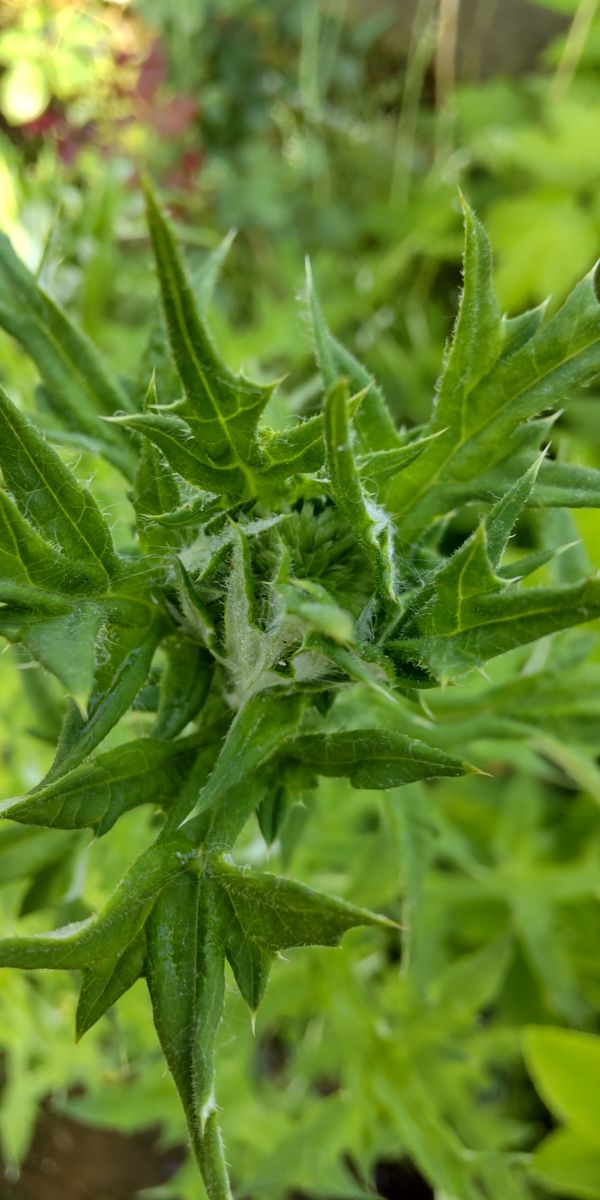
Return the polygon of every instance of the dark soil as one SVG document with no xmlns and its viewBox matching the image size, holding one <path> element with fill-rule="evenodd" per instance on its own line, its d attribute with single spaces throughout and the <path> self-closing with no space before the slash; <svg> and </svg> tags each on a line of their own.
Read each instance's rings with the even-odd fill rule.
<svg viewBox="0 0 600 1200">
<path fill-rule="evenodd" d="M 46 1109 L 42 1112 L 36 1128 L 32 1146 L 19 1179 L 12 1182 L 0 1175 L 0 1200 L 132 1200 L 138 1191 L 163 1184 L 173 1177 L 185 1156 L 185 1148 L 165 1151 L 160 1148 L 158 1130 L 149 1130 L 134 1136 L 127 1136 L 111 1130 L 85 1126 Z"/>
</svg>

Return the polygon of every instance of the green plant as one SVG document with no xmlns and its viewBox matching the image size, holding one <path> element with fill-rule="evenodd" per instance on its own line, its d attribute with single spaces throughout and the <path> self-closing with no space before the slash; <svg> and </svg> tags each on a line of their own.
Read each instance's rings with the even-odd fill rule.
<svg viewBox="0 0 600 1200">
<path fill-rule="evenodd" d="M 465 204 L 465 282 L 458 318 L 428 425 L 407 433 L 396 430 L 378 386 L 327 330 L 309 276 L 308 297 L 325 396 L 321 413 L 275 433 L 260 422 L 275 389 L 230 372 L 214 348 L 183 272 L 171 230 L 149 193 L 147 207 L 166 330 L 155 326 L 135 383 L 125 386 L 3 243 L 1 265 L 13 283 L 14 308 L 0 310 L 1 323 L 24 344 L 40 372 L 47 437 L 2 392 L 2 633 L 61 682 L 70 696 L 51 768 L 27 796 L 4 801 L 3 818 L 68 836 L 61 857 L 81 854 L 80 829 L 103 837 L 130 809 L 151 804 L 152 820 L 138 820 L 140 852 L 101 911 L 49 933 L 26 932 L 0 941 L 1 965 L 82 970 L 76 1032 L 83 1035 L 142 975 L 147 980 L 158 1034 L 185 1110 L 192 1143 L 210 1200 L 231 1196 L 218 1123 L 214 1076 L 215 1038 L 222 1017 L 225 959 L 252 1013 L 263 996 L 272 959 L 289 946 L 335 945 L 352 926 L 368 925 L 388 937 L 396 922 L 292 880 L 254 869 L 235 846 L 254 813 L 267 843 L 282 835 L 294 801 L 322 776 L 348 779 L 355 788 L 384 790 L 424 779 L 456 777 L 472 771 L 434 723 L 423 722 L 417 696 L 456 681 L 493 658 L 600 615 L 600 580 L 590 578 L 546 586 L 520 586 L 520 581 L 553 560 L 562 547 L 551 541 L 512 562 L 506 546 L 528 507 L 597 505 L 600 473 L 543 458 L 538 447 L 551 428 L 553 406 L 599 371 L 600 319 L 593 274 L 586 277 L 549 322 L 538 309 L 511 320 L 501 318 L 492 293 L 490 252 L 485 232 Z M 129 482 L 135 526 L 113 531 L 90 491 L 51 446 L 51 440 L 75 443 L 103 458 Z M 449 1146 L 441 1163 L 464 1198 L 480 1198 L 488 1169 L 484 1160 L 454 1168 Z M 374 721 L 360 728 L 343 707 L 353 688 L 365 689 Z M 206 289 L 219 261 L 216 255 L 198 286 Z"/>
<path fill-rule="evenodd" d="M 565 1127 L 557 1129 L 540 1144 L 532 1163 L 532 1172 L 552 1189 L 566 1189 L 569 1195 L 595 1199 L 600 1191 L 600 1126 L 597 1113 L 597 1089 L 600 1076 L 600 1039 L 590 1034 L 545 1026 L 526 1029 L 524 1037 L 526 1062 L 538 1089 L 557 1118 L 566 1122 Z"/>
</svg>

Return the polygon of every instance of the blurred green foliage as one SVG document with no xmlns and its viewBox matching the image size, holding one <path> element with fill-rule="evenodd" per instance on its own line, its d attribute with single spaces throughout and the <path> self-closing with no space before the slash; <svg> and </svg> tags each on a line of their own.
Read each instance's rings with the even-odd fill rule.
<svg viewBox="0 0 600 1200">
<path fill-rule="evenodd" d="M 193 263 L 235 226 L 238 246 L 225 271 L 211 319 L 225 358 L 271 375 L 292 362 L 287 400 L 298 411 L 309 411 L 315 388 L 309 339 L 292 301 L 309 252 L 330 323 L 380 378 L 401 422 L 411 425 L 427 410 L 440 354 L 451 324 L 461 244 L 458 183 L 488 224 L 496 255 L 499 299 L 508 311 L 562 296 L 596 258 L 600 241 L 600 5 L 584 0 L 542 0 L 568 18 L 567 30 L 525 78 L 458 81 L 445 105 L 435 104 L 436 5 L 422 2 L 404 55 L 389 48 L 394 9 L 383 7 L 348 21 L 344 3 L 312 0 L 142 0 L 127 4 L 10 0 L 0 15 L 0 224 L 52 294 L 73 310 L 126 374 L 135 362 L 155 314 L 148 302 L 150 271 L 137 184 L 142 169 L 160 179 Z M 329 781 L 292 813 L 273 857 L 319 887 L 403 917 L 402 938 L 371 954 L 368 932 L 354 932 L 341 950 L 294 953 L 274 977 L 254 1033 L 232 987 L 223 1033 L 221 1091 L 226 1141 L 252 1196 L 280 1200 L 299 1190 L 321 1200 L 372 1196 L 375 1164 L 408 1156 L 441 1197 L 461 1198 L 461 1163 L 469 1148 L 486 1151 L 488 1186 L 509 1200 L 546 1195 L 600 1197 L 597 1045 L 583 1029 L 597 1030 L 599 1002 L 600 773 L 597 766 L 598 681 L 594 673 L 580 677 L 584 717 L 537 733 L 500 739 L 474 704 L 451 719 L 480 722 L 480 763 L 493 778 L 445 781 L 375 797 Z M 154 1040 L 147 1000 L 138 985 L 75 1051 L 69 980 L 32 980 L 5 971 L 0 982 L 4 1086 L 0 1122 L 2 1157 L 13 1171 L 26 1154 L 38 1105 L 44 1095 L 83 1120 L 133 1130 L 159 1120 L 167 1143 L 184 1140 L 182 1118 Z M 130 828 L 125 817 L 111 842 L 89 845 L 84 872 L 71 869 L 81 835 L 63 834 L 61 871 L 56 874 L 57 833 L 0 828 L 0 875 L 3 933 L 23 911 L 43 928 L 45 905 L 61 900 L 64 920 L 74 919 L 102 902 L 129 859 Z M 0 659 L 0 784 L 3 795 L 24 791 L 44 773 L 55 733 L 57 688 L 25 663 Z M 559 422 L 552 446 L 582 464 L 600 465 L 600 429 L 587 394 Z M 14 343 L 2 336 L 0 376 L 10 391 L 30 403 L 36 379 Z M 593 634 L 559 636 L 565 661 L 599 657 Z M 197 1197 L 196 1172 L 184 1168 L 171 1187 L 153 1192 L 155 1199 Z M 590 558 L 599 567 L 597 513 L 576 518 Z M 579 1087 L 576 1107 L 564 1093 L 581 1074 L 580 1055 L 594 1077 Z M 268 853 L 257 832 L 246 850 L 259 861 Z M 110 472 L 98 484 L 112 503 Z M 30 868 L 28 884 L 16 883 L 25 860 Z M 73 1100 L 72 1086 L 83 1081 L 86 1093 Z M 502 686 L 505 665 L 493 669 Z"/>
</svg>

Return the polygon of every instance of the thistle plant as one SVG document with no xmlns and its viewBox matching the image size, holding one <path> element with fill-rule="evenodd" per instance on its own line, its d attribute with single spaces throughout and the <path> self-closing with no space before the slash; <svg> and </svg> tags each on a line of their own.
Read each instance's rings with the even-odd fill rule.
<svg viewBox="0 0 600 1200">
<path fill-rule="evenodd" d="M 233 373 L 219 357 L 197 303 L 218 268 L 221 250 L 207 262 L 202 279 L 188 282 L 169 224 L 148 192 L 147 215 L 162 303 L 136 378 L 123 383 L 61 309 L 44 293 L 4 240 L 0 252 L 0 274 L 5 285 L 0 321 L 32 358 L 41 377 L 42 429 L 0 391 L 1 635 L 59 680 L 68 698 L 54 760 L 44 779 L 25 796 L 3 801 L 3 819 L 60 831 L 90 830 L 101 839 L 129 809 L 153 806 L 155 839 L 136 856 L 101 912 L 52 931 L 1 940 L 0 965 L 80 972 L 76 1036 L 81 1037 L 142 976 L 147 983 L 158 1037 L 185 1110 L 193 1150 L 210 1200 L 232 1197 L 219 1126 L 214 1040 L 222 1017 L 226 961 L 252 1014 L 262 1000 L 273 958 L 290 947 L 335 945 L 353 925 L 394 926 L 393 920 L 246 863 L 237 843 L 249 820 L 256 819 L 266 843 L 276 842 L 297 796 L 316 786 L 319 776 L 340 777 L 356 788 L 383 789 L 472 771 L 461 746 L 448 747 L 435 721 L 422 720 L 424 690 L 454 685 L 496 656 L 600 616 L 600 582 L 596 577 L 539 587 L 522 582 L 561 549 L 547 543 L 515 562 L 504 557 L 510 537 L 527 509 L 597 505 L 600 495 L 600 472 L 551 459 L 543 452 L 559 405 L 600 370 L 600 314 L 591 273 L 550 320 L 542 307 L 511 319 L 502 318 L 494 299 L 489 245 L 485 232 L 465 203 L 464 291 L 427 425 L 407 431 L 397 429 L 378 384 L 327 329 L 309 274 L 306 294 L 324 397 L 317 413 L 274 432 L 264 420 L 275 387 Z M 55 444 L 74 445 L 105 459 L 127 482 L 132 524 L 129 544 L 118 547 L 92 490 L 66 464 Z M 358 684 L 374 694 L 389 715 L 383 724 L 349 725 L 340 697 Z M 457 548 L 448 548 L 447 529 L 458 514 L 468 528 Z M 143 715 L 143 734 L 127 739 L 130 712 Z M 521 709 L 527 709 L 527 679 L 519 690 Z M 482 1195 L 473 1179 L 468 1196 Z"/>
</svg>

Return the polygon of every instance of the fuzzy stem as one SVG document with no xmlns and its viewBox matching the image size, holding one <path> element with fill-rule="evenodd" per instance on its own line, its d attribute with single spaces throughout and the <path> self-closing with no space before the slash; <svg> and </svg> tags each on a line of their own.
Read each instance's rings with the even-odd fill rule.
<svg viewBox="0 0 600 1200">
<path fill-rule="evenodd" d="M 192 1132 L 193 1149 L 197 1160 L 209 1200 L 233 1200 L 224 1153 L 224 1146 L 218 1122 L 217 1113 L 213 1111 L 208 1117 L 205 1124 L 203 1134 L 197 1127 Z"/>
</svg>

